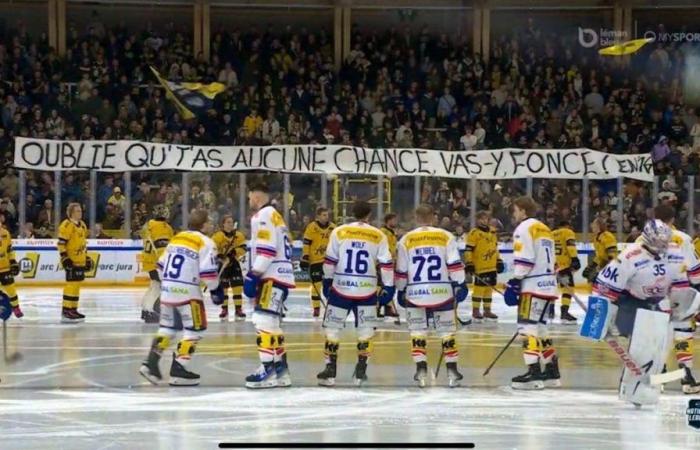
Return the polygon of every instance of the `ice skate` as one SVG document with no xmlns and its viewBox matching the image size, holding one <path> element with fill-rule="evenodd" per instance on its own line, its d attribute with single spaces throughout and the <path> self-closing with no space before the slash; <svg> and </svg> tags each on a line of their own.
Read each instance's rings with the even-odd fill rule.
<svg viewBox="0 0 700 450">
<path fill-rule="evenodd" d="M 320 316 L 320 307 L 314 307 L 312 316 L 314 319 L 318 319 Z"/>
<path fill-rule="evenodd" d="M 562 307 L 561 305 L 560 313 L 561 323 L 567 325 L 576 325 L 577 323 L 577 318 L 569 313 L 569 306 L 565 305 L 563 305 Z"/>
<path fill-rule="evenodd" d="M 685 376 L 681 380 L 681 387 L 684 394 L 695 394 L 700 393 L 700 383 L 697 382 L 692 374 L 691 369 L 683 365 L 680 366 L 685 370 Z"/>
<path fill-rule="evenodd" d="M 73 324 L 80 323 L 84 321 L 84 315 L 77 313 L 77 310 L 73 309 L 63 309 L 61 319 L 61 323 L 68 324 Z"/>
<path fill-rule="evenodd" d="M 286 354 L 284 354 L 281 361 L 278 361 L 274 363 L 277 380 L 277 387 L 287 387 L 291 386 L 291 380 L 288 366 L 287 361 Z"/>
<path fill-rule="evenodd" d="M 323 371 L 317 374 L 318 385 L 324 386 L 331 387 L 335 385 L 336 372 L 337 368 L 336 363 L 336 358 L 331 356 L 331 361 L 327 364 Z"/>
<path fill-rule="evenodd" d="M 550 362 L 546 364 L 543 374 L 543 382 L 545 387 L 561 387 L 560 374 L 558 364 L 558 358 L 555 354 Z"/>
<path fill-rule="evenodd" d="M 428 372 L 427 362 L 421 361 L 416 363 L 416 372 L 413 377 L 420 388 L 426 387 L 427 384 Z"/>
<path fill-rule="evenodd" d="M 483 318 L 485 322 L 497 322 L 499 317 L 495 314 L 489 309 L 485 309 L 483 314 Z"/>
<path fill-rule="evenodd" d="M 445 365 L 447 369 L 448 385 L 451 388 L 456 387 L 460 385 L 463 378 L 463 375 L 458 371 L 456 362 L 449 362 Z"/>
<path fill-rule="evenodd" d="M 475 323 L 482 323 L 484 317 L 481 313 L 479 309 L 474 308 L 472 314 L 472 322 Z"/>
<path fill-rule="evenodd" d="M 186 369 L 186 367 L 177 360 L 173 354 L 173 360 L 170 371 L 170 379 L 169 384 L 172 386 L 194 386 L 199 385 L 200 379 L 200 375 Z"/>
<path fill-rule="evenodd" d="M 245 320 L 247 316 L 246 315 L 243 311 L 242 306 L 236 306 L 235 309 L 235 316 L 236 320 L 240 320 L 245 321 Z"/>
<path fill-rule="evenodd" d="M 219 316 L 220 321 L 223 322 L 227 322 L 228 320 L 229 315 L 228 306 L 222 306 L 221 309 Z"/>
<path fill-rule="evenodd" d="M 356 365 L 353 377 L 353 381 L 356 386 L 360 386 L 367 381 L 366 371 L 367 367 L 367 357 L 360 356 Z"/>
<path fill-rule="evenodd" d="M 146 360 L 142 364 L 139 370 L 140 374 L 147 380 L 154 385 L 158 385 L 162 380 L 162 376 L 161 372 L 159 368 L 159 363 L 161 356 L 155 351 L 151 350 Z"/>
<path fill-rule="evenodd" d="M 250 375 L 246 377 L 246 381 L 245 385 L 247 388 L 256 389 L 272 388 L 277 387 L 277 377 L 273 362 L 269 362 L 267 363 L 262 363 L 256 371 Z"/>
<path fill-rule="evenodd" d="M 511 388 L 518 390 L 539 390 L 544 388 L 544 376 L 540 367 L 539 362 L 537 362 L 528 366 L 528 370 L 525 374 L 514 377 L 511 382 Z"/>
</svg>

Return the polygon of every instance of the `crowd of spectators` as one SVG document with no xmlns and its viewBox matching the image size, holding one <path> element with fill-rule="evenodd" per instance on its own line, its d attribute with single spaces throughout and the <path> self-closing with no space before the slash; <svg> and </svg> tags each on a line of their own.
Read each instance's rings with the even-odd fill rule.
<svg viewBox="0 0 700 450">
<path fill-rule="evenodd" d="M 52 211 L 58 194 L 62 205 L 72 201 L 88 204 L 89 173 L 64 173 L 58 190 L 53 173 L 29 172 L 26 177 L 26 227 L 18 229 L 18 173 L 11 167 L 14 136 L 66 139 L 137 139 L 170 143 L 219 144 L 343 143 L 372 147 L 415 147 L 452 151 L 511 147 L 541 149 L 586 147 L 614 154 L 651 153 L 659 179 L 658 200 L 677 205 L 681 225 L 688 219 L 688 178 L 700 171 L 700 122 L 694 105 L 686 104 L 681 81 L 686 46 L 650 44 L 624 63 L 620 58 L 603 58 L 576 43 L 575 34 L 560 36 L 541 28 L 532 20 L 492 40 L 489 61 L 472 53 L 469 40 L 446 30 L 389 28 L 380 32 L 353 28 L 351 51 L 339 72 L 334 71 L 332 37 L 327 31 L 254 27 L 244 30 L 215 27 L 212 32 L 210 61 L 192 52 L 192 31 L 173 26 L 135 31 L 124 25 L 108 27 L 96 15 L 87 26 L 69 26 L 66 55 L 61 57 L 48 44 L 46 35 L 30 35 L 22 22 L 6 29 L 0 40 L 0 150 L 3 156 L 0 172 L 0 218 L 15 236 L 50 236 L 56 225 Z M 591 182 L 588 198 L 584 199 L 581 180 L 533 180 L 533 194 L 542 207 L 541 216 L 550 224 L 569 219 L 579 231 L 583 227 L 582 205 L 586 201 L 593 217 L 608 218 L 614 232 L 619 221 L 627 235 L 643 223 L 653 198 L 651 184 L 625 180 L 623 198 L 618 197 L 616 181 Z M 98 175 L 96 219 L 101 234 L 122 228 L 129 217 L 135 234 L 158 203 L 167 204 L 173 223 L 181 223 L 183 199 L 180 173 L 135 173 L 131 177 L 131 202 L 126 202 L 124 174 Z M 151 75 L 150 65 L 171 81 L 220 81 L 227 89 L 216 97 L 214 108 L 193 120 L 183 120 Z M 462 180 L 423 179 L 420 200 L 435 205 L 442 225 L 456 232 L 466 227 L 471 210 L 469 181 Z M 191 179 L 188 207 L 206 207 L 217 217 L 227 213 L 236 214 L 240 188 L 237 177 L 194 174 Z M 319 203 L 320 177 L 294 176 L 289 199 L 281 198 L 282 175 L 265 175 L 276 190 L 273 201 L 290 205 L 290 228 L 298 235 Z M 491 210 L 501 231 L 512 230 L 509 208 L 514 197 L 525 192 L 525 180 L 478 182 L 476 208 Z M 394 181 L 392 203 L 406 225 L 410 221 L 413 181 L 401 178 Z M 623 203 L 623 218 L 618 218 L 618 203 Z"/>
</svg>

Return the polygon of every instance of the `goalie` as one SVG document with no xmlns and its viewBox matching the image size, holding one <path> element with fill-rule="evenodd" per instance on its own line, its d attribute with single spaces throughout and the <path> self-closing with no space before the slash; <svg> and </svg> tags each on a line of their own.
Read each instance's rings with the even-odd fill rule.
<svg viewBox="0 0 700 450">
<path fill-rule="evenodd" d="M 630 245 L 598 274 L 593 287 L 594 296 L 590 300 L 585 322 L 581 334 L 587 337 L 597 336 L 602 339 L 616 327 L 620 334 L 630 338 L 629 355 L 633 361 L 626 363 L 620 385 L 620 398 L 638 405 L 658 403 L 660 387 L 650 385 L 649 377 L 662 371 L 672 339 L 672 330 L 669 313 L 671 307 L 669 299 L 673 300 L 677 296 L 691 294 L 695 299 L 698 294 L 690 288 L 686 271 L 686 259 L 677 246 L 669 246 L 672 238 L 672 229 L 661 220 L 649 220 L 644 228 L 641 241 Z"/>
</svg>

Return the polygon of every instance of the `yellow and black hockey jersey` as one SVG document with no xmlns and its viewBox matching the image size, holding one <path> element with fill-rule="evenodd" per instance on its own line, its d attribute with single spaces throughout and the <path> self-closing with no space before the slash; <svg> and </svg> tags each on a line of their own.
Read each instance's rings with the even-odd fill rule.
<svg viewBox="0 0 700 450">
<path fill-rule="evenodd" d="M 696 253 L 698 255 L 700 255 L 700 237 L 696 237 L 692 242 Z"/>
<path fill-rule="evenodd" d="M 12 238 L 10 232 L 4 227 L 0 226 L 0 273 L 8 272 L 10 269 L 10 261 L 16 260 L 16 256 L 12 247 Z"/>
<path fill-rule="evenodd" d="M 395 260 L 397 255 L 397 245 L 398 241 L 396 233 L 393 229 L 386 226 L 382 226 L 380 230 L 387 238 L 388 246 L 393 260 Z"/>
<path fill-rule="evenodd" d="M 305 228 L 303 239 L 303 243 L 302 260 L 308 261 L 309 265 L 320 264 L 324 262 L 327 246 L 332 232 L 336 225 L 330 222 L 323 226 L 318 221 L 314 221 Z"/>
<path fill-rule="evenodd" d="M 67 257 L 72 260 L 73 264 L 79 267 L 84 267 L 86 262 L 88 229 L 84 221 L 75 222 L 69 219 L 65 219 L 60 224 L 58 232 L 58 242 L 57 247 L 61 258 Z"/>
<path fill-rule="evenodd" d="M 246 252 L 246 239 L 244 234 L 238 230 L 231 231 L 230 233 L 220 230 L 213 234 L 212 237 L 217 249 L 217 256 L 221 259 L 227 258 L 230 255 L 234 256 L 237 261 L 244 256 Z"/>
<path fill-rule="evenodd" d="M 498 243 L 497 235 L 495 229 L 491 227 L 475 227 L 467 233 L 464 260 L 465 264 L 473 264 L 476 275 L 497 271 L 497 262 L 499 258 Z"/>
<path fill-rule="evenodd" d="M 156 265 L 158 260 L 163 253 L 168 244 L 174 235 L 173 229 L 165 220 L 157 219 L 151 219 L 143 227 L 141 233 L 143 240 L 144 249 L 142 253 L 142 262 L 144 271 L 148 272 L 156 269 Z"/>
<path fill-rule="evenodd" d="M 578 257 L 578 254 L 576 246 L 576 237 L 574 231 L 567 227 L 561 227 L 553 231 L 553 235 L 555 243 L 556 266 L 558 270 L 565 270 L 570 268 L 572 259 Z"/>
<path fill-rule="evenodd" d="M 594 262 L 601 268 L 608 264 L 608 262 L 616 258 L 618 253 L 617 246 L 617 241 L 614 235 L 608 231 L 599 233 L 595 238 L 593 242 L 595 253 L 594 258 Z"/>
</svg>

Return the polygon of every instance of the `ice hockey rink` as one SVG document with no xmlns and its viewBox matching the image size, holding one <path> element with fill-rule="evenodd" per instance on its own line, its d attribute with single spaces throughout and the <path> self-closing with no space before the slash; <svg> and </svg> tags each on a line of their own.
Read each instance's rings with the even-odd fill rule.
<svg viewBox="0 0 700 450">
<path fill-rule="evenodd" d="M 355 358 L 354 335 L 349 330 L 341 341 L 338 386 L 332 389 L 316 387 L 315 375 L 323 366 L 321 324 L 311 318 L 306 289 L 299 289 L 290 297 L 284 326 L 294 387 L 254 392 L 243 387 L 243 378 L 257 367 L 254 332 L 251 322 L 218 322 L 218 307 L 208 305 L 209 327 L 195 354 L 194 370 L 203 375 L 200 388 L 153 387 L 139 376 L 138 369 L 157 327 L 138 322 L 142 289 L 84 288 L 81 308 L 88 321 L 79 325 L 59 325 L 60 295 L 59 288 L 23 288 L 19 292 L 26 315 L 24 321 L 8 321 L 8 357 L 19 352 L 20 359 L 10 364 L 0 360 L 0 448 L 15 449 L 183 449 L 216 448 L 219 442 L 318 443 L 405 442 L 449 443 L 474 442 L 477 448 L 522 449 L 700 449 L 700 431 L 686 425 L 688 398 L 680 393 L 678 383 L 669 384 L 657 408 L 637 410 L 617 399 L 616 387 L 621 364 L 604 344 L 594 345 L 576 338 L 576 327 L 556 324 L 555 343 L 560 355 L 563 388 L 534 392 L 513 391 L 508 385 L 511 377 L 524 371 L 519 345 L 514 344 L 488 377 L 482 377 L 483 370 L 515 331 L 515 311 L 495 298 L 495 311 L 502 316 L 499 324 L 474 324 L 459 330 L 460 366 L 465 377 L 462 388 L 447 389 L 443 368 L 432 388 L 420 389 L 413 386 L 413 367 L 406 328 L 389 320 L 378 329 L 366 385 L 358 389 L 350 383 Z M 435 367 L 440 343 L 433 339 L 429 344 L 429 365 Z M 166 375 L 171 358 L 163 357 L 162 369 Z M 468 301 L 459 315 L 469 317 Z M 574 306 L 573 313 L 581 317 L 581 310 Z"/>
</svg>

